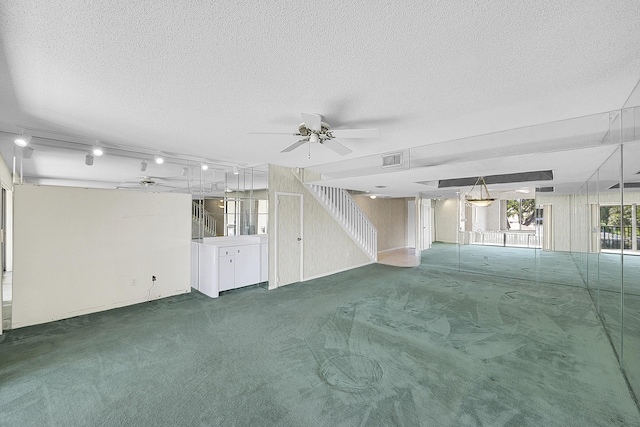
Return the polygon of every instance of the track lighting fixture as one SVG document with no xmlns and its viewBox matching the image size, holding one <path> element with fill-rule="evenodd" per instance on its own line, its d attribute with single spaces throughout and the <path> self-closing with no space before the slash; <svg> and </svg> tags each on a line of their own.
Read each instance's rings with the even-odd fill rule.
<svg viewBox="0 0 640 427">
<path fill-rule="evenodd" d="M 182 176 L 185 177 L 188 175 L 188 169 L 187 167 L 183 167 L 182 172 Z"/>
<path fill-rule="evenodd" d="M 87 154 L 85 158 L 85 165 L 89 166 L 93 165 L 94 161 L 94 156 L 91 154 Z"/>
<path fill-rule="evenodd" d="M 22 147 L 26 147 L 29 143 L 31 139 L 31 135 L 23 134 L 22 135 L 14 139 L 14 142 L 17 146 Z"/>
<path fill-rule="evenodd" d="M 147 163 L 146 161 L 142 161 L 141 163 L 140 170 L 144 172 L 145 170 L 146 172 L 147 167 Z"/>
<path fill-rule="evenodd" d="M 92 154 L 97 157 L 101 156 L 105 153 L 104 152 L 102 148 L 97 142 L 92 151 Z"/>
</svg>

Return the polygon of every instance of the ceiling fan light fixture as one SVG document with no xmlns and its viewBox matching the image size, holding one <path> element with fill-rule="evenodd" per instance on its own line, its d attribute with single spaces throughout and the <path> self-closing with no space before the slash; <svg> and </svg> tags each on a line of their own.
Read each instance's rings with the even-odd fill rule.
<svg viewBox="0 0 640 427">
<path fill-rule="evenodd" d="M 309 142 L 314 143 L 320 142 L 319 141 L 319 135 L 316 133 L 311 133 L 311 135 L 309 137 Z"/>
</svg>

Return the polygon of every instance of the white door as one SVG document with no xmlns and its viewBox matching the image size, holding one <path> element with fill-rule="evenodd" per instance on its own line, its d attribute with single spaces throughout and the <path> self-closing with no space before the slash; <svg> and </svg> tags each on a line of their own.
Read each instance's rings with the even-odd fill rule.
<svg viewBox="0 0 640 427">
<path fill-rule="evenodd" d="M 416 248 L 416 239 L 415 216 L 416 206 L 414 200 L 410 200 L 408 203 L 407 231 L 407 247 L 412 248 Z"/>
<path fill-rule="evenodd" d="M 297 282 L 302 281 L 302 275 L 303 225 L 302 221 L 303 203 L 303 198 L 302 194 L 289 193 L 276 193 L 276 246 L 275 261 L 276 269 L 275 273 L 276 277 L 276 286 L 278 287 Z"/>
<path fill-rule="evenodd" d="M 422 228 L 423 226 L 422 233 L 422 249 L 427 249 L 431 248 L 432 239 L 431 236 L 431 207 L 426 205 L 422 205 Z"/>
</svg>

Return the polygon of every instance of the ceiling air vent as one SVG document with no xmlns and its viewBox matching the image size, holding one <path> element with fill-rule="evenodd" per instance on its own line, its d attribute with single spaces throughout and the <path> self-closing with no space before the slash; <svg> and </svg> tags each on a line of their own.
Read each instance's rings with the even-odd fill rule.
<svg viewBox="0 0 640 427">
<path fill-rule="evenodd" d="M 546 187 L 538 187 L 536 188 L 536 192 L 539 192 L 543 193 L 548 192 L 552 192 L 554 191 L 554 187 L 550 186 Z"/>
<path fill-rule="evenodd" d="M 382 158 L 382 168 L 396 167 L 402 165 L 403 157 L 402 152 L 398 152 L 400 153 L 395 153 L 387 155 L 383 155 Z"/>
<path fill-rule="evenodd" d="M 553 180 L 553 170 L 546 170 L 544 171 L 536 171 L 507 174 L 484 176 L 484 179 L 487 185 L 525 182 Z M 439 188 L 459 187 L 470 186 L 474 185 L 477 182 L 478 176 L 462 178 L 439 180 Z"/>
<path fill-rule="evenodd" d="M 640 188 L 640 182 L 625 182 L 623 188 Z M 619 183 L 616 184 L 608 188 L 609 189 L 619 189 L 620 187 Z"/>
</svg>

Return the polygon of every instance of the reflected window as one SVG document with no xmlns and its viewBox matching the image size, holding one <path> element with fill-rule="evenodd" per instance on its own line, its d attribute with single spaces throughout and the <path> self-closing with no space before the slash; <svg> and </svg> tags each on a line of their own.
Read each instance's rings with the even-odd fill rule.
<svg viewBox="0 0 640 427">
<path fill-rule="evenodd" d="M 536 222 L 543 215 L 538 215 L 539 211 L 536 207 L 535 199 L 514 199 L 510 200 L 507 200 L 506 209 L 506 213 L 508 221 L 508 230 L 535 230 Z"/>
</svg>

